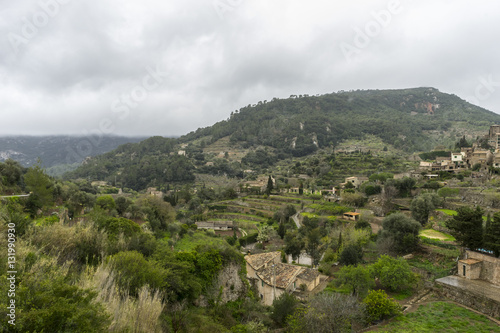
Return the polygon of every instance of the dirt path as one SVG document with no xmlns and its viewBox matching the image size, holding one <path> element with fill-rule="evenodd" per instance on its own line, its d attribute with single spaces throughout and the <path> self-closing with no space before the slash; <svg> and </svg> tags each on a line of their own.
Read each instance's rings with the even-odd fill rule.
<svg viewBox="0 0 500 333">
<path fill-rule="evenodd" d="M 291 216 L 291 217 L 295 223 L 298 229 L 302 228 L 301 227 L 300 222 L 298 216 L 301 213 L 299 212 L 297 213 L 296 214 Z"/>
</svg>

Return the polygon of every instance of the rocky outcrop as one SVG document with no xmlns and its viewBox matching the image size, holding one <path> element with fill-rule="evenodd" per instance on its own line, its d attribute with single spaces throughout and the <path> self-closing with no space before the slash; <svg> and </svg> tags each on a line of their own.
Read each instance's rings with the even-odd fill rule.
<svg viewBox="0 0 500 333">
<path fill-rule="evenodd" d="M 195 302 L 197 306 L 207 307 L 209 303 L 215 301 L 221 304 L 224 304 L 228 302 L 235 301 L 241 297 L 245 296 L 247 292 L 247 285 L 243 281 L 240 274 L 242 266 L 236 263 L 230 263 L 223 268 L 219 273 L 213 284 L 208 289 L 205 296 L 203 295 Z"/>
</svg>

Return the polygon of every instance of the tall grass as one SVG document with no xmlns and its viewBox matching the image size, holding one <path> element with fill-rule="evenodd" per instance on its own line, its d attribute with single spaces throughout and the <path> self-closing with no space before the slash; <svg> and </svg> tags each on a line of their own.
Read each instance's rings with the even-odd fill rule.
<svg viewBox="0 0 500 333">
<path fill-rule="evenodd" d="M 109 332 L 162 332 L 159 320 L 159 318 L 165 306 L 162 300 L 162 295 L 156 290 L 151 290 L 147 285 L 142 287 L 139 291 L 137 298 L 131 296 L 120 292 L 115 279 L 115 275 L 110 266 L 106 264 L 102 264 L 95 269 L 89 268 L 81 275 L 80 284 L 81 287 L 94 289 L 98 293 L 97 300 L 102 303 L 111 317 L 112 322 L 109 328 Z"/>
</svg>

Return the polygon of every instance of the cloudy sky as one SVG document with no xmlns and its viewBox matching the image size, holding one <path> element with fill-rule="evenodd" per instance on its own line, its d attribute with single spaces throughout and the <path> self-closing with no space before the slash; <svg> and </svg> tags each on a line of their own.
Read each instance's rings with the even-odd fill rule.
<svg viewBox="0 0 500 333">
<path fill-rule="evenodd" d="M 213 0 L 198 1 L 122 0 L 83 1 L 79 0 L 0 0 L 0 135 L 21 134 L 74 134 L 97 133 L 124 135 L 180 135 L 227 118 L 230 112 L 244 106 L 275 97 L 285 98 L 293 94 L 323 94 L 341 90 L 431 87 L 453 94 L 500 114 L 500 48 L 497 37 L 500 32 L 500 2 L 492 0 L 478 1 L 361 0 L 357 1 Z"/>
</svg>

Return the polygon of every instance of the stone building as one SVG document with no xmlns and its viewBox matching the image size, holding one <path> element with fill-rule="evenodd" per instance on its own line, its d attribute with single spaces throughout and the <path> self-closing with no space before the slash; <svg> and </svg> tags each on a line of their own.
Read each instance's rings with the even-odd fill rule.
<svg viewBox="0 0 500 333">
<path fill-rule="evenodd" d="M 496 258 L 488 255 L 468 250 L 467 249 L 464 259 L 458 261 L 458 276 L 468 279 L 473 280 L 479 279 L 500 286 L 500 258 Z"/>
<path fill-rule="evenodd" d="M 490 128 L 488 135 L 488 144 L 492 147 L 496 149 L 499 149 L 500 145 L 500 125 L 491 125 Z"/>
<path fill-rule="evenodd" d="M 435 280 L 436 284 L 435 291 L 439 294 L 454 301 L 474 309 L 490 316 L 500 318 L 500 259 L 489 255 L 467 250 L 464 259 L 458 261 L 458 274 L 445 277 Z"/>
<path fill-rule="evenodd" d="M 475 150 L 473 151 L 467 155 L 466 160 L 469 167 L 473 167 L 476 164 L 480 164 L 483 166 L 487 165 L 488 160 L 492 154 L 489 150 Z"/>
<path fill-rule="evenodd" d="M 343 219 L 355 221 L 357 221 L 359 220 L 361 215 L 360 213 L 352 212 L 347 212 L 343 214 Z"/>
<path fill-rule="evenodd" d="M 346 187 L 344 186 L 348 183 L 351 183 L 355 188 L 359 188 L 363 183 L 369 180 L 368 177 L 349 177 L 345 179 L 345 182 L 340 185 Z"/>
<path fill-rule="evenodd" d="M 273 301 L 285 292 L 292 293 L 300 288 L 306 291 L 311 291 L 319 285 L 320 280 L 320 276 L 318 271 L 314 269 L 288 264 L 281 263 L 281 252 L 272 252 L 245 256 L 247 272 L 247 278 L 255 283 L 260 297 L 263 304 L 268 305 L 272 305 Z"/>
<path fill-rule="evenodd" d="M 234 225 L 234 221 L 203 221 L 201 222 L 195 222 L 196 225 L 198 229 L 203 229 L 222 230 L 224 231 L 229 230 L 233 230 Z"/>
</svg>

